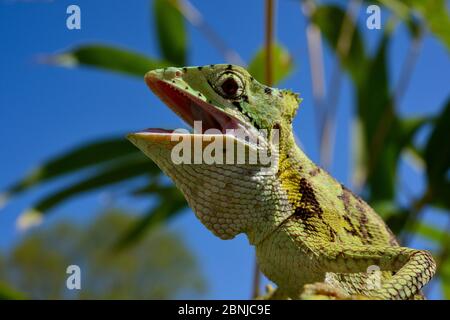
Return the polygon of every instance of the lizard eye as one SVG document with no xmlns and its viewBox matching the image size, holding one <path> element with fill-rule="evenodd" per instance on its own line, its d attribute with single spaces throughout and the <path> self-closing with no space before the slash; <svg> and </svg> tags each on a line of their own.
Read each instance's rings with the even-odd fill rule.
<svg viewBox="0 0 450 320">
<path fill-rule="evenodd" d="M 239 98 L 242 94 L 244 90 L 244 86 L 242 80 L 236 75 L 232 73 L 228 72 L 221 75 L 217 80 L 215 88 L 216 92 L 226 99 L 235 99 Z"/>
</svg>

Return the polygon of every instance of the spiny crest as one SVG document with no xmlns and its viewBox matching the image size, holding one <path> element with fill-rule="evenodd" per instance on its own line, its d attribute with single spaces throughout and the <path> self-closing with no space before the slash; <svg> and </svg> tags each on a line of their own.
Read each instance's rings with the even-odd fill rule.
<svg viewBox="0 0 450 320">
<path fill-rule="evenodd" d="M 302 100 L 299 96 L 299 94 L 286 89 L 282 90 L 281 91 L 284 102 L 282 106 L 283 106 L 282 114 L 289 119 L 293 119 L 295 117 L 296 113 L 297 110 Z"/>
</svg>

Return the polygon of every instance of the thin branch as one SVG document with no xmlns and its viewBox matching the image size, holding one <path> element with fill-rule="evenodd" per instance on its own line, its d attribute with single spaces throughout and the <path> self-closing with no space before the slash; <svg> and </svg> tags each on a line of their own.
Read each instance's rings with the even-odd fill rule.
<svg viewBox="0 0 450 320">
<path fill-rule="evenodd" d="M 243 60 L 235 50 L 231 49 L 219 35 L 214 30 L 207 22 L 203 17 L 199 10 L 188 0 L 181 0 L 177 2 L 171 1 L 171 4 L 175 6 L 181 13 L 190 23 L 201 31 L 209 42 L 221 53 L 225 60 L 229 63 L 245 66 L 245 64 Z"/>
<path fill-rule="evenodd" d="M 409 48 L 407 56 L 402 68 L 398 81 L 396 85 L 396 91 L 395 101 L 398 106 L 399 102 L 403 97 L 405 93 L 409 83 L 412 76 L 412 72 L 417 61 L 420 51 L 422 47 L 423 37 L 423 29 L 418 37 L 413 39 L 411 44 Z"/>
<path fill-rule="evenodd" d="M 268 86 L 273 86 L 273 49 L 274 27 L 274 17 L 275 13 L 274 6 L 274 0 L 266 0 L 266 19 L 265 42 L 266 57 L 265 64 L 265 81 Z"/>
<path fill-rule="evenodd" d="M 261 274 L 258 263 L 256 257 L 255 257 L 253 274 L 252 289 L 252 298 L 255 299 L 260 296 L 260 288 L 261 278 Z"/>
</svg>

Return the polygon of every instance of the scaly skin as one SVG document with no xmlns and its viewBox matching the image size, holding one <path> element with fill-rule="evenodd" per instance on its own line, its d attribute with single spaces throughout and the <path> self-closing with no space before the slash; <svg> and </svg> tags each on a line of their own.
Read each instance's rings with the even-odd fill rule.
<svg viewBox="0 0 450 320">
<path fill-rule="evenodd" d="M 435 264 L 429 252 L 401 247 L 388 227 L 369 205 L 312 162 L 295 143 L 291 123 L 300 101 L 297 95 L 285 90 L 266 87 L 255 80 L 243 68 L 229 65 L 211 65 L 202 67 L 170 68 L 151 71 L 144 77 L 150 88 L 191 126 L 194 120 L 200 120 L 223 131 L 229 119 L 244 126 L 255 135 L 256 129 L 268 130 L 266 150 L 279 150 L 277 160 L 270 170 L 260 164 L 174 164 L 171 152 L 178 142 L 174 135 L 205 147 L 204 134 L 171 134 L 160 131 L 147 131 L 130 134 L 129 139 L 149 157 L 174 181 L 201 222 L 216 235 L 223 239 L 230 239 L 241 233 L 246 233 L 250 243 L 255 246 L 259 265 L 263 273 L 277 285 L 278 289 L 269 296 L 275 299 L 293 298 L 316 299 L 423 299 L 420 290 L 435 274 Z M 369 280 L 374 278 L 367 271 L 370 266 L 378 266 L 382 277 L 376 286 Z M 251 148 L 247 142 L 228 135 L 227 139 L 238 145 Z M 273 145 L 274 129 L 279 131 L 279 145 Z M 228 116 L 227 121 L 218 119 L 218 114 Z M 211 135 L 210 139 L 215 140 L 219 135 Z"/>
</svg>

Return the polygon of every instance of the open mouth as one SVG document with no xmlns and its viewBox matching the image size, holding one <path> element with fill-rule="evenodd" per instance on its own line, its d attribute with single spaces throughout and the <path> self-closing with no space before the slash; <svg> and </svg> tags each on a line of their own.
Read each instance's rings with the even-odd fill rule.
<svg viewBox="0 0 450 320">
<path fill-rule="evenodd" d="M 209 133 L 217 134 L 219 132 L 223 134 L 233 134 L 237 129 L 246 132 L 248 131 L 247 127 L 240 121 L 228 115 L 212 105 L 201 99 L 201 94 L 197 97 L 187 92 L 182 91 L 175 86 L 165 81 L 147 76 L 146 81 L 151 90 L 182 119 L 190 126 L 194 129 L 194 133 L 199 134 L 208 134 L 208 130 L 213 129 Z M 170 133 L 174 130 L 156 129 L 147 129 L 146 132 L 153 133 Z M 201 127 L 193 123 L 198 121 L 201 123 Z"/>
</svg>

